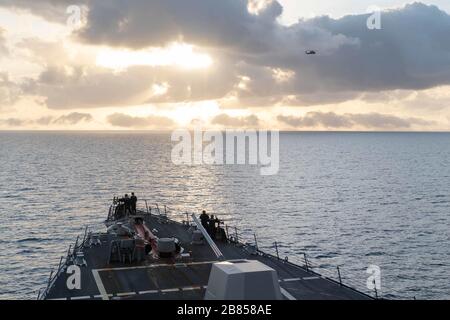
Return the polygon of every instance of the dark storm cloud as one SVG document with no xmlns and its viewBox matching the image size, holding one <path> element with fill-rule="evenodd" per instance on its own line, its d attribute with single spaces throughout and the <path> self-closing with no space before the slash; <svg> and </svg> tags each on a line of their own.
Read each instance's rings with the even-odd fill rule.
<svg viewBox="0 0 450 320">
<path fill-rule="evenodd" d="M 107 121 L 112 125 L 116 127 L 129 128 L 143 128 L 141 129 L 148 128 L 166 128 L 174 125 L 174 122 L 170 118 L 158 116 L 136 117 L 128 115 L 121 113 L 115 113 L 108 116 Z"/>
<path fill-rule="evenodd" d="M 226 114 L 220 114 L 213 118 L 211 121 L 212 124 L 217 124 L 222 125 L 228 127 L 254 127 L 258 126 L 259 122 L 258 116 L 252 115 L 244 117 L 232 117 Z"/>
<path fill-rule="evenodd" d="M 416 118 L 401 118 L 396 116 L 376 113 L 360 114 L 347 114 L 339 115 L 333 112 L 308 112 L 305 116 L 301 117 L 279 115 L 277 118 L 278 121 L 291 127 L 298 128 L 302 128 L 323 127 L 331 129 L 350 129 L 356 126 L 363 127 L 367 129 L 406 129 L 410 128 L 414 125 L 425 126 L 429 126 L 436 123 Z"/>
</svg>

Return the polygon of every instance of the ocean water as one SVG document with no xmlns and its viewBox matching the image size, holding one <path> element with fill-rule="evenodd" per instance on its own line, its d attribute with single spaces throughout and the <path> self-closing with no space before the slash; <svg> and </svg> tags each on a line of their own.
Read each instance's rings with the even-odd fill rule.
<svg viewBox="0 0 450 320">
<path fill-rule="evenodd" d="M 305 252 L 315 270 L 336 279 L 338 265 L 344 282 L 366 292 L 367 269 L 371 264 L 381 268 L 381 295 L 388 298 L 450 299 L 450 134 L 440 133 L 280 133 L 280 172 L 275 176 L 261 176 L 257 166 L 234 165 L 220 166 L 175 166 L 170 159 L 172 145 L 169 134 L 100 132 L 0 132 L 0 299 L 35 299 L 39 289 L 45 286 L 49 273 L 86 225 L 101 228 L 112 196 L 134 191 L 141 198 L 149 199 L 149 203 L 166 204 L 174 218 L 184 211 L 197 212 L 202 209 L 218 214 L 232 225 L 239 225 L 241 234 L 250 241 L 256 233 L 260 247 L 272 250 L 273 241 L 278 241 L 281 256 L 296 262 Z"/>
</svg>

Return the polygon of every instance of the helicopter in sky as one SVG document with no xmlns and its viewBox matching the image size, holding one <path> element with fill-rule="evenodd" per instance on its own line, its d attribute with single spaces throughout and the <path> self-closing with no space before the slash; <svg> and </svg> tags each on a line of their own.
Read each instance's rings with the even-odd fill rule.
<svg viewBox="0 0 450 320">
<path fill-rule="evenodd" d="M 304 54 L 309 55 L 315 55 L 318 53 L 314 50 L 308 50 L 304 52 L 306 53 Z"/>
</svg>

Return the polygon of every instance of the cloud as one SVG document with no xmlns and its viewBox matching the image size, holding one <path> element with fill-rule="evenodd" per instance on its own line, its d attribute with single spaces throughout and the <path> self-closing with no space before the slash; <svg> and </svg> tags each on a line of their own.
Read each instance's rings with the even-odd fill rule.
<svg viewBox="0 0 450 320">
<path fill-rule="evenodd" d="M 335 19 L 323 17 L 302 21 L 284 29 L 279 38 L 286 40 L 280 42 L 279 48 L 268 52 L 263 52 L 258 56 L 247 56 L 246 61 L 247 69 L 245 74 L 251 79 L 243 90 L 238 91 L 238 101 L 278 97 L 277 102 L 282 104 L 287 95 L 292 97 L 296 105 L 332 104 L 359 98 L 361 94 L 397 90 L 420 90 L 450 83 L 450 46 L 446 40 L 450 27 L 450 16 L 436 7 L 416 3 L 399 9 L 382 12 L 382 30 L 368 30 L 365 26 L 368 15 L 356 15 Z M 278 83 L 273 80 L 270 69 L 261 67 L 282 68 L 295 72 L 293 79 L 284 83 Z M 318 48 L 318 56 L 305 56 L 297 47 L 310 48 Z M 333 43 L 328 48 L 322 47 L 327 43 Z M 341 42 L 337 39 L 343 37 Z M 311 39 L 315 39 L 315 45 Z"/>
<path fill-rule="evenodd" d="M 129 128 L 165 128 L 173 126 L 175 124 L 174 121 L 169 118 L 165 117 L 158 116 L 136 117 L 128 115 L 121 113 L 115 113 L 107 116 L 107 121 L 112 125 L 116 127 Z"/>
<path fill-rule="evenodd" d="M 71 51 L 63 40 L 57 41 L 45 41 L 39 38 L 33 37 L 25 38 L 21 40 L 16 44 L 16 48 L 22 50 L 23 58 L 32 63 L 47 67 L 66 66 L 70 67 L 81 66 L 84 61 L 77 62 L 80 60 L 78 55 L 73 56 L 76 51 Z"/>
<path fill-rule="evenodd" d="M 415 92 L 410 93 L 409 97 L 404 103 L 407 108 L 412 109 L 420 110 L 439 111 L 450 108 L 450 86 L 443 87 L 439 87 L 428 90 L 421 91 Z"/>
<path fill-rule="evenodd" d="M 10 81 L 7 73 L 1 73 L 0 71 L 0 108 L 3 106 L 10 106 L 14 104 L 20 97 L 22 93 L 20 86 Z"/>
<path fill-rule="evenodd" d="M 115 74 L 107 70 L 90 67 L 77 67 L 72 69 L 52 66 L 43 71 L 38 80 L 30 79 L 26 85 L 26 93 L 44 97 L 46 106 L 51 109 L 96 108 L 114 106 L 120 106 L 144 103 L 150 95 L 151 76 L 143 70 L 133 69 L 119 74 Z M 148 94 L 144 95 L 147 90 Z"/>
<path fill-rule="evenodd" d="M 172 0 L 148 1 L 114 1 L 90 3 L 88 23 L 79 35 L 83 41 L 135 48 L 158 46 L 180 39 L 201 46 L 231 61 L 236 74 L 246 75 L 250 80 L 245 89 L 234 90 L 238 101 L 258 97 L 278 97 L 278 103 L 287 96 L 294 96 L 299 105 L 327 104 L 357 98 L 360 93 L 400 89 L 419 90 L 450 83 L 450 46 L 446 40 L 450 27 L 450 16 L 436 7 L 415 3 L 399 9 L 382 12 L 382 30 L 370 30 L 365 26 L 369 14 L 353 15 L 335 19 L 326 16 L 308 20 L 304 19 L 288 27 L 279 24 L 276 19 L 283 10 L 276 0 L 257 15 L 249 13 L 245 0 L 227 1 L 195 0 L 189 2 Z M 296 75 L 289 81 L 279 83 L 272 77 L 272 68 L 290 69 Z M 315 48 L 319 54 L 315 56 L 305 56 L 304 50 Z"/>
<path fill-rule="evenodd" d="M 433 121 L 428 121 L 421 119 L 411 117 L 409 118 L 402 118 L 391 115 L 380 114 L 376 113 L 371 113 L 369 114 L 350 114 L 344 115 L 350 118 L 350 119 L 355 125 L 359 125 L 367 128 L 382 129 L 410 128 L 414 125 L 425 126 L 430 126 L 436 123 Z"/>
<path fill-rule="evenodd" d="M 308 127 L 323 126 L 329 128 L 341 128 L 350 127 L 354 124 L 345 116 L 340 116 L 332 112 L 327 113 L 317 112 L 311 112 L 302 117 L 286 116 L 280 115 L 276 118 L 281 122 L 287 124 L 292 127 Z"/>
<path fill-rule="evenodd" d="M 119 0 L 112 0 L 108 1 L 89 1 L 88 24 L 79 33 L 80 38 L 91 43 L 99 43 L 122 47 L 143 48 L 151 46 L 163 46 L 168 43 L 179 40 L 207 47 L 244 49 L 255 52 L 265 48 L 266 44 L 262 35 L 271 33 L 276 18 L 282 13 L 282 6 L 275 1 L 268 5 L 257 15 L 249 14 L 247 0 L 224 1 L 220 0 L 192 0 L 188 1 L 172 0 L 156 0 L 152 1 L 138 0 L 123 1 Z"/>
<path fill-rule="evenodd" d="M 162 103 L 211 100 L 225 96 L 233 86 L 234 75 L 225 71 L 211 70 L 207 72 L 185 70 L 179 72 L 169 67 L 133 67 L 121 72 L 115 72 L 102 68 L 88 67 L 76 67 L 71 69 L 66 67 L 49 67 L 43 71 L 38 79 L 29 79 L 23 87 L 27 94 L 40 96 L 44 97 L 46 106 L 52 109 L 68 109 L 95 108 L 117 106 L 126 106 L 150 103 Z M 168 89 L 162 94 L 155 94 L 152 88 L 166 84 Z"/>
<path fill-rule="evenodd" d="M 248 116 L 244 117 L 232 117 L 226 114 L 221 114 L 216 116 L 211 120 L 211 124 L 216 124 L 221 125 L 227 127 L 257 127 L 259 124 L 259 120 L 257 116 L 253 115 Z"/>
<path fill-rule="evenodd" d="M 16 118 L 0 119 L 0 125 L 4 125 L 10 127 L 16 127 L 33 126 L 37 125 L 40 126 L 61 125 L 70 126 L 78 124 L 82 122 L 89 122 L 93 121 L 92 115 L 87 113 L 82 113 L 74 112 L 69 114 L 68 114 L 57 117 L 49 116 L 45 116 L 35 119 L 22 119 Z"/>
<path fill-rule="evenodd" d="M 86 4 L 89 0 L 79 0 L 75 1 L 71 0 L 41 0 L 37 1 L 29 0 L 1 0 L 0 6 L 15 9 L 26 11 L 30 12 L 36 15 L 41 16 L 50 21 L 60 23 L 64 23 L 67 21 L 68 15 L 66 11 L 68 7 L 75 4 L 80 6 Z"/>
<path fill-rule="evenodd" d="M 340 46 L 357 42 L 355 39 L 347 39 L 342 35 L 334 35 L 327 31 L 309 27 L 296 31 L 290 31 L 278 23 L 277 20 L 283 9 L 277 1 L 266 1 L 256 14 L 250 14 L 246 0 L 223 1 L 199 0 L 184 1 L 174 0 L 143 1 L 139 0 L 123 1 L 113 0 L 108 2 L 96 1 L 86 1 L 89 8 L 86 26 L 76 34 L 80 40 L 96 45 L 101 44 L 137 49 L 163 46 L 176 40 L 191 43 L 203 49 L 215 58 L 214 68 L 210 68 L 209 72 L 187 72 L 174 68 L 160 68 L 146 69 L 146 74 L 126 71 L 119 75 L 91 68 L 83 70 L 83 76 L 78 78 L 68 76 L 63 69 L 47 64 L 39 82 L 31 82 L 37 93 L 47 97 L 47 105 L 51 108 L 93 107 L 97 104 L 106 105 L 117 105 L 111 102 L 136 104 L 138 100 L 143 100 L 142 95 L 136 100 L 137 92 L 142 93 L 143 88 L 129 77 L 139 77 L 142 84 L 149 87 L 158 82 L 167 82 L 171 90 L 163 97 L 148 97 L 147 102 L 174 102 L 219 99 L 226 97 L 233 89 L 239 80 L 239 76 L 246 73 L 248 66 L 265 69 L 267 62 L 258 60 L 273 60 L 274 64 L 284 64 L 281 48 L 290 45 L 289 55 L 303 56 L 303 40 L 308 39 L 325 51 L 334 50 Z M 61 5 L 51 1 L 44 1 L 45 5 L 38 10 L 34 5 L 30 4 L 29 9 L 35 13 L 49 16 L 48 6 L 60 10 Z M 258 91 L 264 91 L 265 86 L 271 88 L 274 79 L 270 78 L 268 83 L 255 90 L 252 95 L 257 97 Z M 3 5 L 26 7 L 27 1 L 20 1 L 16 3 L 8 2 Z M 35 42 L 28 45 L 36 51 L 42 52 L 55 51 L 54 47 L 50 50 L 40 50 Z M 103 91 L 121 93 L 108 100 Z M 286 90 L 280 85 L 276 94 L 284 95 Z M 56 85 L 60 79 L 65 86 Z M 57 79 L 48 83 L 47 79 Z"/>
<path fill-rule="evenodd" d="M 174 103 L 188 101 L 198 101 L 211 100 L 223 97 L 232 89 L 237 79 L 236 70 L 228 60 L 204 70 L 198 69 L 185 69 L 174 66 L 133 66 L 119 71 L 97 66 L 93 60 L 86 59 L 81 63 L 76 59 L 70 59 L 71 52 L 64 48 L 64 42 L 48 42 L 36 39 L 28 39 L 21 43 L 20 47 L 26 49 L 30 58 L 42 66 L 43 70 L 37 78 L 29 78 L 21 84 L 24 94 L 43 97 L 44 104 L 51 109 L 69 109 L 94 108 L 137 105 L 151 103 Z M 165 87 L 164 92 L 155 93 L 154 87 Z"/>
<path fill-rule="evenodd" d="M 85 122 L 89 122 L 93 120 L 93 116 L 87 113 L 82 113 L 74 112 L 67 115 L 64 115 L 59 117 L 53 121 L 53 123 L 58 124 L 65 124 L 74 125 L 84 121 Z M 41 122 L 47 120 L 40 118 Z"/>
<path fill-rule="evenodd" d="M 134 49 L 144 49 L 164 46 L 174 41 L 190 43 L 213 57 L 214 67 L 203 71 L 189 71 L 166 67 L 134 67 L 119 73 L 92 66 L 85 66 L 47 65 L 39 79 L 28 82 L 27 93 L 44 96 L 48 107 L 54 109 L 89 108 L 150 103 L 166 103 L 207 100 L 223 100 L 222 105 L 233 107 L 271 106 L 275 105 L 304 106 L 335 104 L 356 99 L 375 99 L 375 93 L 387 99 L 396 99 L 396 95 L 383 95 L 383 92 L 421 90 L 450 84 L 450 45 L 447 40 L 450 29 L 450 16 L 436 7 L 417 3 L 382 12 L 382 30 L 369 30 L 366 26 L 368 14 L 351 15 L 336 19 L 326 16 L 301 20 L 289 26 L 281 25 L 278 21 L 283 7 L 276 1 L 262 1 L 263 5 L 249 11 L 247 0 L 224 1 L 220 0 L 167 0 L 91 1 L 81 1 L 89 8 L 86 25 L 74 33 L 75 38 L 84 43 Z M 44 0 L 38 4 L 29 0 L 5 1 L 1 5 L 25 8 L 50 19 L 70 2 Z M 168 89 L 164 95 L 152 96 L 151 87 L 166 82 Z M 274 74 L 274 70 L 285 70 L 290 76 L 281 82 Z M 317 49 L 317 56 L 308 56 L 303 53 L 308 49 Z M 241 83 L 243 78 L 248 79 L 245 84 Z"/>
<path fill-rule="evenodd" d="M 20 119 L 16 118 L 9 118 L 7 119 L 0 119 L 0 125 L 4 125 L 10 127 L 18 127 L 22 126 L 28 122 L 25 120 Z"/>
<path fill-rule="evenodd" d="M 53 117 L 49 116 L 45 116 L 40 118 L 36 120 L 35 119 L 35 123 L 39 125 L 46 126 L 50 124 L 51 124 L 54 119 Z"/>
<path fill-rule="evenodd" d="M 0 28 L 0 59 L 5 56 L 9 55 L 9 49 L 7 48 L 5 35 L 6 31 L 6 30 L 1 27 Z"/>
<path fill-rule="evenodd" d="M 360 114 L 350 114 L 350 113 L 339 115 L 333 112 L 308 112 L 305 116 L 301 117 L 279 115 L 277 118 L 278 121 L 291 127 L 298 128 L 307 128 L 322 127 L 330 129 L 350 129 L 355 127 L 362 127 L 368 129 L 380 129 L 384 130 L 397 129 L 410 129 L 413 125 L 424 126 L 429 126 L 436 123 L 432 121 L 428 121 L 412 117 L 408 118 L 401 118 L 396 116 L 376 113 Z"/>
</svg>

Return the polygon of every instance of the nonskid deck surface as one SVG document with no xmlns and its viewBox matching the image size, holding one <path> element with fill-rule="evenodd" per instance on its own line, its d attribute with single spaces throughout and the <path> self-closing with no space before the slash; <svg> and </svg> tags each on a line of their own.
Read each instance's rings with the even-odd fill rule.
<svg viewBox="0 0 450 320">
<path fill-rule="evenodd" d="M 157 237 L 175 237 L 179 239 L 184 250 L 191 253 L 191 258 L 182 260 L 154 259 L 150 257 L 141 263 L 113 263 L 107 264 L 109 253 L 109 244 L 105 234 L 101 239 L 103 245 L 85 248 L 84 253 L 87 266 L 81 267 L 81 289 L 68 290 L 66 282 L 69 275 L 63 272 L 57 277 L 45 298 L 50 299 L 68 299 L 72 300 L 87 299 L 130 299 L 167 300 L 171 299 L 190 300 L 200 300 L 204 298 L 210 271 L 213 263 L 218 261 L 212 250 L 207 244 L 201 245 L 191 245 L 191 236 L 187 226 L 171 221 L 167 221 L 154 216 L 145 216 L 146 223 L 152 229 L 158 230 Z M 282 292 L 284 299 L 295 300 L 360 300 L 371 299 L 369 296 L 325 278 L 311 271 L 268 255 L 256 255 L 242 246 L 232 243 L 216 242 L 226 260 L 239 260 L 243 259 L 258 260 L 277 271 Z"/>
</svg>

